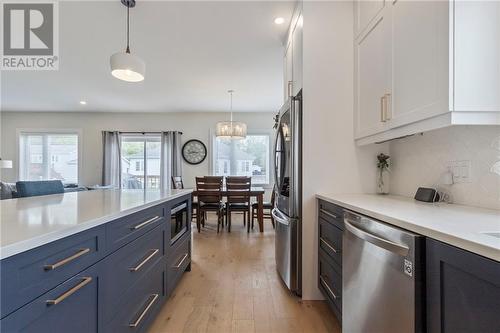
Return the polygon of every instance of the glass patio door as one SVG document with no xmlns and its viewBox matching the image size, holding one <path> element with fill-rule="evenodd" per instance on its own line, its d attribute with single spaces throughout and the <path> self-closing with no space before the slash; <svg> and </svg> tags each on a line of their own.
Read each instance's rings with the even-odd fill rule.
<svg viewBox="0 0 500 333">
<path fill-rule="evenodd" d="M 150 135 L 123 135 L 121 142 L 121 151 L 122 159 L 121 163 L 122 175 L 122 188 L 127 189 L 160 189 L 160 170 L 161 148 L 160 136 Z"/>
</svg>

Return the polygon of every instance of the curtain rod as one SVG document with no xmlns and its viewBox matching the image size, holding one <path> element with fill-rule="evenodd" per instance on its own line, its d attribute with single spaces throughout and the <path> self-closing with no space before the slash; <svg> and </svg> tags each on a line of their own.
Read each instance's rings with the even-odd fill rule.
<svg viewBox="0 0 500 333">
<path fill-rule="evenodd" d="M 142 135 L 149 134 L 160 134 L 166 132 L 170 132 L 168 131 L 132 131 L 116 131 L 119 132 L 121 134 L 144 134 Z M 169 131 L 172 132 L 176 132 L 181 134 L 182 136 L 183 132 L 179 131 Z"/>
</svg>

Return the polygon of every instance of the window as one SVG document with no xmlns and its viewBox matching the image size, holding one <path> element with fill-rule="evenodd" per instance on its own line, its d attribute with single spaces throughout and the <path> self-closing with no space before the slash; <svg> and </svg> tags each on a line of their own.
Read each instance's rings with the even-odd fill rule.
<svg viewBox="0 0 500 333">
<path fill-rule="evenodd" d="M 160 150 L 161 144 L 159 135 L 128 135 L 121 138 L 121 150 L 122 188 L 129 189 L 160 189 Z"/>
<path fill-rule="evenodd" d="M 262 185 L 270 183 L 270 134 L 249 134 L 245 139 L 239 140 L 234 140 L 214 137 L 214 155 L 213 157 L 214 175 L 221 176 L 252 176 L 252 184 L 258 184 Z"/>
<path fill-rule="evenodd" d="M 19 168 L 19 178 L 22 180 L 60 180 L 64 183 L 78 183 L 79 162 L 79 134 L 74 132 L 72 133 L 52 133 L 21 131 L 19 135 L 19 155 L 20 159 Z"/>
</svg>

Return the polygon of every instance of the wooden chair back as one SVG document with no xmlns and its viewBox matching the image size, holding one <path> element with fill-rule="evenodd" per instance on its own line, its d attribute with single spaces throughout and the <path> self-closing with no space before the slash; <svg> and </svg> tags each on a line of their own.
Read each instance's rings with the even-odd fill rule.
<svg viewBox="0 0 500 333">
<path fill-rule="evenodd" d="M 198 201 L 201 203 L 220 203 L 222 200 L 222 177 L 213 177 L 196 177 L 196 187 L 198 194 Z"/>
<path fill-rule="evenodd" d="M 251 177 L 226 177 L 227 203 L 245 203 L 250 204 Z"/>
<path fill-rule="evenodd" d="M 178 176 L 172 176 L 171 178 L 172 184 L 172 188 L 175 189 L 184 189 L 184 187 L 182 177 Z"/>
</svg>

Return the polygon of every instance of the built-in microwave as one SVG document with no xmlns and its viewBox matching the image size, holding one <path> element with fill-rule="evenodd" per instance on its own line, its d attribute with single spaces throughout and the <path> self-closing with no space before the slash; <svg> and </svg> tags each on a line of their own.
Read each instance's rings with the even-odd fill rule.
<svg viewBox="0 0 500 333">
<path fill-rule="evenodd" d="M 178 239 L 186 232 L 187 232 L 189 227 L 188 220 L 188 205 L 186 201 L 185 201 L 175 205 L 171 208 L 170 218 L 171 230 L 171 245 Z"/>
</svg>

